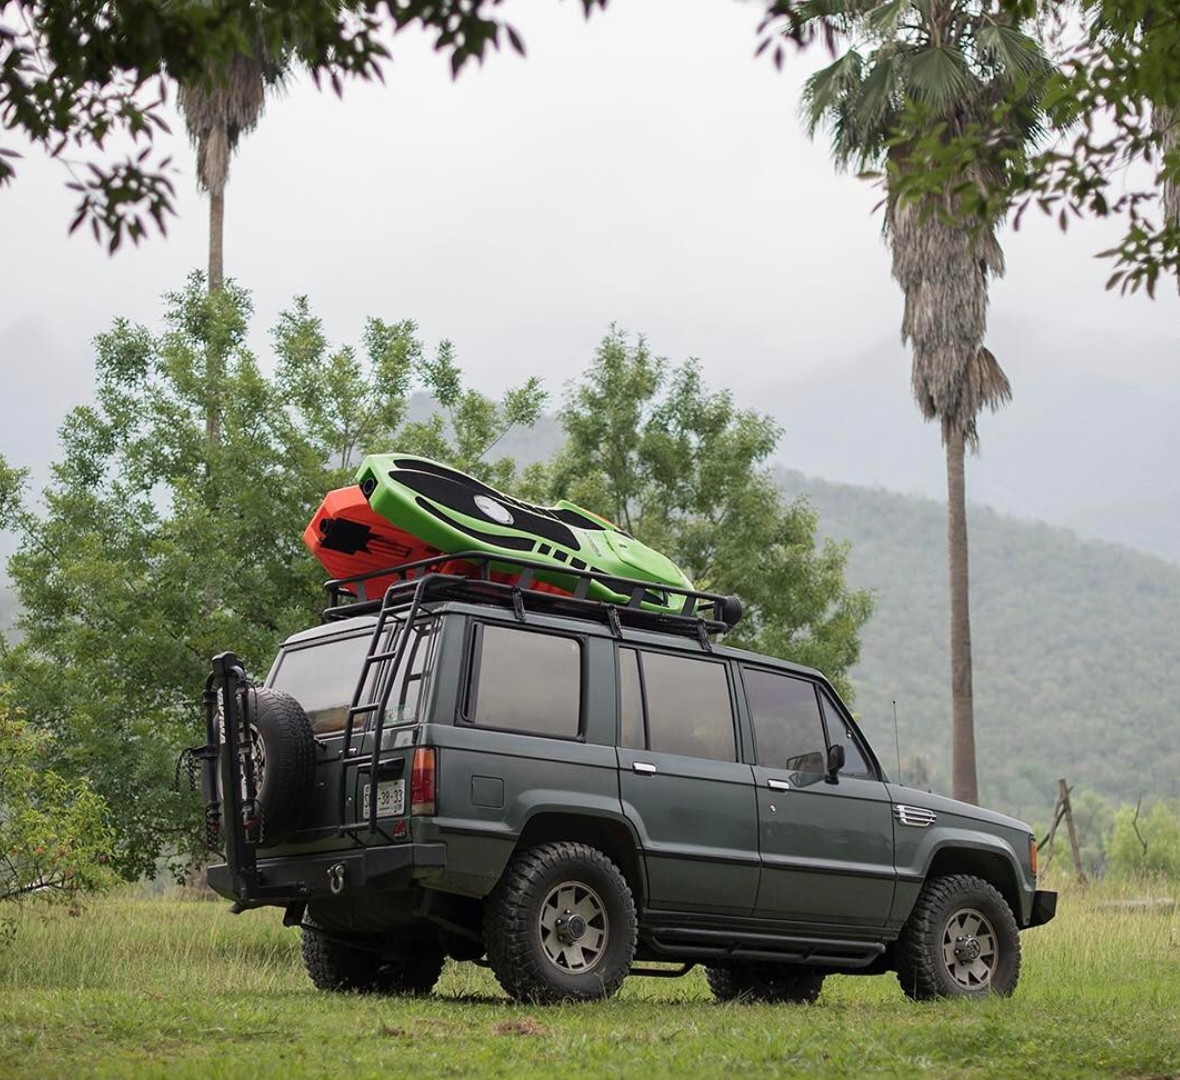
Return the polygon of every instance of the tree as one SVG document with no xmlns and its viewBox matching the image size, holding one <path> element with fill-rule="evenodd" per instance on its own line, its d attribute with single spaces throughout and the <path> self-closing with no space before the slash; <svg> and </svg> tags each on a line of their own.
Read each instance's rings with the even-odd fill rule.
<svg viewBox="0 0 1180 1080">
<path fill-rule="evenodd" d="M 1073 5 L 1044 5 L 1045 24 L 1072 43 L 1062 46 L 1060 60 L 1045 81 L 1043 105 L 1058 138 L 1033 154 L 1016 151 L 1005 169 L 992 172 L 985 184 L 965 179 L 980 162 L 994 158 L 1023 90 L 1016 86 L 988 112 L 975 116 L 956 130 L 930 134 L 919 116 L 902 116 L 898 137 L 912 140 L 910 171 L 891 180 L 901 196 L 918 198 L 952 189 L 960 222 L 978 229 L 1010 207 L 1016 207 L 1015 226 L 1032 206 L 1053 217 L 1064 232 L 1075 217 L 1122 218 L 1127 230 L 1114 246 L 1098 254 L 1114 263 L 1107 287 L 1135 292 L 1142 287 L 1152 296 L 1161 275 L 1180 271 L 1180 207 L 1176 195 L 1180 174 L 1180 143 L 1177 138 L 1180 76 L 1180 23 L 1175 2 L 1144 3 L 1139 0 L 1082 0 L 1080 40 Z M 1013 19 L 1028 18 L 1043 7 L 1034 0 L 1000 0 L 1000 10 Z M 1141 166 L 1153 181 L 1145 186 L 1135 181 L 1132 166 Z"/>
<path fill-rule="evenodd" d="M 76 901 L 80 896 L 103 889 L 114 881 L 109 865 L 113 844 L 113 833 L 106 804 L 85 779 L 69 781 L 41 765 L 47 751 L 47 738 L 34 730 L 10 704 L 8 689 L 0 686 L 0 905 L 34 898 L 55 901 Z M 11 935 L 15 925 L 0 916 L 0 941 Z"/>
<path fill-rule="evenodd" d="M 275 329 L 276 375 L 267 377 L 246 345 L 251 310 L 249 295 L 231 282 L 212 296 L 198 273 L 168 299 L 164 333 L 157 335 L 121 320 L 96 340 L 96 402 L 71 411 L 61 430 L 63 455 L 44 494 L 44 516 L 27 506 L 22 475 L 0 463 L 0 523 L 21 537 L 8 569 L 20 601 L 22 641 L 0 655 L 0 668 L 33 726 L 55 737 L 46 763 L 67 778 L 90 777 L 112 808 L 118 838 L 115 866 L 126 877 L 153 872 L 158 855 L 182 850 L 193 836 L 197 810 L 169 789 L 177 751 L 200 740 L 199 692 L 212 654 L 233 647 L 260 676 L 284 637 L 316 621 L 323 606 L 322 573 L 301 542 L 302 532 L 325 491 L 349 482 L 355 467 L 349 423 L 365 451 L 422 450 L 429 427 L 432 449 L 450 457 L 453 447 L 430 425 L 403 423 L 406 396 L 415 384 L 437 392 L 438 361 L 428 356 L 413 323 L 368 320 L 362 353 L 330 348 L 306 301 L 297 301 Z M 227 361 L 220 389 L 224 420 L 222 441 L 210 450 L 203 429 L 211 391 L 203 377 L 204 356 L 211 340 L 217 340 Z M 486 411 L 508 426 L 539 407 L 518 393 Z M 452 391 L 466 396 L 449 345 L 444 347 Z M 486 450 L 501 432 L 493 424 L 485 430 Z M 488 467 L 511 478 L 510 461 Z"/>
<path fill-rule="evenodd" d="M 196 151 L 198 184 L 210 196 L 210 229 L 208 271 L 208 286 L 211 292 L 221 289 L 224 279 L 223 251 L 224 195 L 231 158 L 242 135 L 254 130 L 262 114 L 268 89 L 281 83 L 285 72 L 285 55 L 271 56 L 262 37 L 255 35 L 248 52 L 236 52 L 225 67 L 208 71 L 202 79 L 180 86 L 177 100 Z"/>
<path fill-rule="evenodd" d="M 811 135 L 827 124 L 837 165 L 873 168 L 888 162 L 887 183 L 914 170 L 909 139 L 896 137 L 904 123 L 920 115 L 928 136 L 938 140 L 991 113 L 1017 87 L 1023 89 L 991 158 L 974 161 L 962 183 L 987 184 L 1035 140 L 1042 126 L 1038 92 L 1049 65 L 1037 44 L 1012 20 L 981 3 L 919 2 L 915 0 L 815 0 L 807 6 L 808 19 L 833 41 L 852 43 L 833 63 L 808 79 L 804 99 Z M 947 465 L 953 754 L 952 785 L 956 798 L 977 802 L 965 491 L 965 455 L 978 447 L 977 416 L 984 407 L 997 408 L 1010 398 L 1009 382 L 996 359 L 984 345 L 989 277 L 1003 273 L 1003 257 L 996 235 L 1001 216 L 997 213 L 976 232 L 957 220 L 956 196 L 950 187 L 916 202 L 887 186 L 885 224 L 892 251 L 892 271 L 905 296 L 901 338 L 912 346 L 912 391 L 924 418 L 939 420 Z"/>
<path fill-rule="evenodd" d="M 634 340 L 612 327 L 583 378 L 570 387 L 560 417 L 568 439 L 545 478 L 552 497 L 564 496 L 602 513 L 677 562 L 700 589 L 741 595 L 746 614 L 726 642 L 802 662 L 821 670 L 847 695 L 852 694 L 847 674 L 859 655 L 859 631 L 873 610 L 869 593 L 849 590 L 843 578 L 848 546 L 830 541 L 816 547 L 816 515 L 802 499 L 786 506 L 765 466 L 778 443 L 780 432 L 768 417 L 736 408 L 729 392 L 711 392 L 703 385 L 697 364 L 691 361 L 674 368 L 652 354 L 644 338 Z"/>
</svg>

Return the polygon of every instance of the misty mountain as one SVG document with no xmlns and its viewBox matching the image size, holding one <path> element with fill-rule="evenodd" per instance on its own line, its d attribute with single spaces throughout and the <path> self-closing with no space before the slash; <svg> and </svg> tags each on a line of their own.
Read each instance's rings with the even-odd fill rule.
<svg viewBox="0 0 1180 1080">
<path fill-rule="evenodd" d="M 1051 806 L 1057 777 L 1127 802 L 1144 795 L 1180 796 L 1180 687 L 1173 674 L 1180 664 L 1180 566 L 1117 545 L 1085 540 L 1064 529 L 1008 517 L 974 505 L 969 510 L 975 705 L 981 798 L 988 804 L 1020 816 L 1044 818 Z M 951 737 L 945 506 L 937 502 L 782 472 L 781 481 L 788 494 L 805 496 L 817 511 L 823 535 L 851 541 L 848 580 L 875 591 L 879 605 L 862 635 L 862 658 L 851 674 L 856 693 L 854 709 L 890 772 L 896 773 L 891 702 L 897 701 L 902 758 L 922 757 L 937 790 L 948 790 Z"/>
</svg>

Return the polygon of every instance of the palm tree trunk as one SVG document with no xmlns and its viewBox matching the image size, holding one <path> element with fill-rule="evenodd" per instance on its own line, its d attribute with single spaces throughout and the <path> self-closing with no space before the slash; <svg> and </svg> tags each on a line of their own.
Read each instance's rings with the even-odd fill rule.
<svg viewBox="0 0 1180 1080">
<path fill-rule="evenodd" d="M 210 189 L 208 287 L 211 294 L 222 290 L 224 282 L 223 246 L 224 218 L 224 186 Z M 207 441 L 210 446 L 220 445 L 221 437 L 221 421 L 219 405 L 219 387 L 222 371 L 222 358 L 218 346 L 210 341 L 206 349 L 206 385 L 209 396 L 206 417 L 206 431 Z"/>
<path fill-rule="evenodd" d="M 1154 130 L 1159 139 L 1161 155 L 1172 154 L 1180 145 L 1180 109 L 1161 106 L 1153 106 L 1152 122 Z M 1164 224 L 1180 225 L 1180 183 L 1171 178 L 1164 181 L 1161 196 Z M 1177 274 L 1177 284 L 1180 289 L 1180 274 Z"/>
<path fill-rule="evenodd" d="M 222 289 L 224 281 L 223 246 L 224 222 L 224 189 L 210 191 L 210 212 L 208 282 L 209 291 L 213 292 Z"/>
<path fill-rule="evenodd" d="M 947 431 L 946 450 L 948 493 L 948 550 L 950 609 L 950 639 L 953 737 L 952 752 L 952 793 L 955 798 L 973 804 L 978 804 L 978 787 L 975 751 L 969 594 L 968 542 L 965 497 L 965 435 L 959 429 Z"/>
</svg>

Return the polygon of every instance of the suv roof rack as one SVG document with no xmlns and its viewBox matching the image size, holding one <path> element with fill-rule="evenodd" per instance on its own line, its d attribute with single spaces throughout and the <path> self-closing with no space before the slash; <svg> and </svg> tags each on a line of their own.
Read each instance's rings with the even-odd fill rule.
<svg viewBox="0 0 1180 1080">
<path fill-rule="evenodd" d="M 512 608 L 522 620 L 526 609 L 605 622 L 615 630 L 622 625 L 682 634 L 699 638 L 712 633 L 722 634 L 734 627 L 741 618 L 742 606 L 737 597 L 611 575 L 592 570 L 561 569 L 561 576 L 574 580 L 570 595 L 533 589 L 538 571 L 553 575 L 551 564 L 475 551 L 447 554 L 326 582 L 329 604 L 322 614 L 325 622 L 378 612 L 385 608 L 411 604 L 416 593 L 422 602 L 433 600 L 460 600 Z M 381 598 L 358 599 L 349 586 L 362 586 L 367 580 L 395 577 Z M 674 597 L 682 600 L 678 613 L 654 611 L 641 606 L 653 593 L 671 607 Z M 628 599 L 620 602 L 591 598 L 588 594 L 593 581 Z M 476 569 L 478 577 L 456 572 L 455 564 L 465 564 Z M 493 573 L 514 575 L 516 580 L 507 582 L 493 579 Z"/>
</svg>

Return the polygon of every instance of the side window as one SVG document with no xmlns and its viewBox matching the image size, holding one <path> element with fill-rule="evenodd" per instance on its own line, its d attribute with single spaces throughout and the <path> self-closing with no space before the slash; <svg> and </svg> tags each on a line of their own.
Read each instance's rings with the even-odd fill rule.
<svg viewBox="0 0 1180 1080">
<path fill-rule="evenodd" d="M 821 688 L 820 692 L 828 738 L 831 745 L 842 744 L 845 749 L 845 765 L 840 774 L 855 777 L 872 777 L 872 773 L 854 736 L 843 716 L 829 694 Z"/>
<path fill-rule="evenodd" d="M 736 761 L 735 735 L 731 702 L 725 666 L 720 663 L 645 651 L 642 656 L 642 669 L 647 711 L 647 728 L 652 751 L 725 761 Z"/>
<path fill-rule="evenodd" d="M 826 747 L 815 686 L 810 681 L 759 669 L 743 667 L 743 679 L 752 720 L 759 764 L 771 768 L 782 768 L 797 772 L 823 774 L 826 766 Z"/>
<path fill-rule="evenodd" d="M 645 749 L 646 745 L 643 715 L 643 705 L 638 653 L 632 649 L 620 649 L 618 654 L 620 701 L 621 737 L 620 745 L 626 748 L 637 749 Z"/>
<path fill-rule="evenodd" d="M 488 624 L 477 624 L 466 704 L 466 720 L 476 725 L 515 730 L 525 733 L 572 738 L 580 733 L 582 671 L 581 643 L 575 638 Z"/>
</svg>

